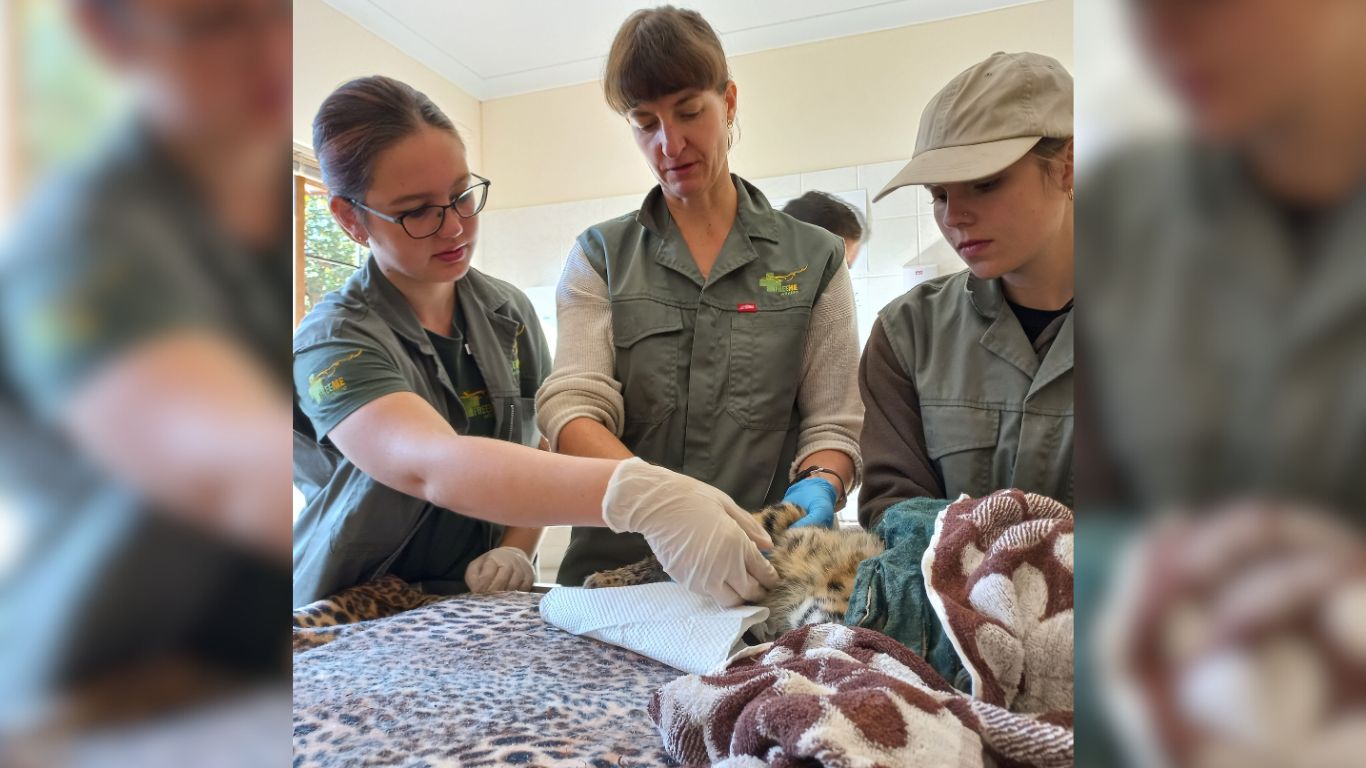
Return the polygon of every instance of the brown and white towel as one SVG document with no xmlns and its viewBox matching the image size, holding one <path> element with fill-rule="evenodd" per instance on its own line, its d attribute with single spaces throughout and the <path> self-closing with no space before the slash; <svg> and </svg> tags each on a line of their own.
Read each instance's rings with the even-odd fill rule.
<svg viewBox="0 0 1366 768">
<path fill-rule="evenodd" d="M 953 688 L 922 658 L 893 639 L 869 629 L 830 624 L 801 628 L 735 659 L 714 675 L 687 675 L 664 686 L 653 697 L 649 711 L 660 732 L 666 750 L 675 760 L 740 768 L 763 765 L 884 766 L 1070 766 L 1073 761 L 1072 709 L 1073 705 L 1073 516 L 1070 508 L 1045 497 L 1008 489 L 978 499 L 962 498 L 941 512 L 922 562 L 929 599 L 973 681 L 971 696 Z"/>
<path fill-rule="evenodd" d="M 1071 766 L 1073 751 L 1070 712 L 1022 715 L 971 698 L 947 684 L 922 658 L 880 632 L 822 623 L 789 632 L 773 644 L 756 647 L 749 656 L 733 660 L 725 671 L 709 676 L 689 675 L 670 682 L 655 694 L 648 709 L 672 758 L 690 764 L 711 764 L 733 768 L 763 765 L 882 766 Z"/>
<path fill-rule="evenodd" d="M 1068 507 L 1047 497 L 1011 489 L 976 499 L 964 498 L 948 506 L 936 521 L 934 534 L 922 560 L 928 597 L 971 677 L 973 698 L 1018 712 L 1035 713 L 1073 709 L 1073 513 Z"/>
</svg>

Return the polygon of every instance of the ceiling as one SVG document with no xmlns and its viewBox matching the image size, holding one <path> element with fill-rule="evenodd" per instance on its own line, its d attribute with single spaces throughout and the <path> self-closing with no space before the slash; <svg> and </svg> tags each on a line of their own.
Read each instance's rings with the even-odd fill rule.
<svg viewBox="0 0 1366 768">
<path fill-rule="evenodd" d="M 480 101 L 600 79 L 604 56 L 620 23 L 636 8 L 663 3 L 646 0 L 415 0 L 325 0 L 329 4 L 381 38 L 448 79 Z M 1036 2 L 1030 0 L 714 0 L 679 0 L 679 5 L 700 11 L 718 32 L 731 56 Z"/>
</svg>

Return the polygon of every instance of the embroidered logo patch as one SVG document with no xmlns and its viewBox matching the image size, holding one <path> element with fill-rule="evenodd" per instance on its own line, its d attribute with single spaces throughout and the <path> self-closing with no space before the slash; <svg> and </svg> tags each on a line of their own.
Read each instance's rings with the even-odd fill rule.
<svg viewBox="0 0 1366 768">
<path fill-rule="evenodd" d="M 491 418 L 494 414 L 492 405 L 488 397 L 486 388 L 459 393 L 459 400 L 467 418 Z"/>
<path fill-rule="evenodd" d="M 515 377 L 520 375 L 521 364 L 518 338 L 526 333 L 526 326 L 519 324 L 513 339 L 511 350 L 511 362 L 513 375 Z"/>
<path fill-rule="evenodd" d="M 759 280 L 759 285 L 769 293 L 790 294 L 795 294 L 799 292 L 799 285 L 792 282 L 796 276 L 806 271 L 808 267 L 804 266 L 794 271 L 783 275 L 777 275 L 773 272 L 769 272 Z"/>
<path fill-rule="evenodd" d="M 309 394 L 315 403 L 321 404 L 324 400 L 333 396 L 337 393 L 345 390 L 347 385 L 345 379 L 337 374 L 338 369 L 342 364 L 354 359 L 361 355 L 364 350 L 357 350 L 347 356 L 334 361 L 325 368 L 309 377 Z"/>
</svg>

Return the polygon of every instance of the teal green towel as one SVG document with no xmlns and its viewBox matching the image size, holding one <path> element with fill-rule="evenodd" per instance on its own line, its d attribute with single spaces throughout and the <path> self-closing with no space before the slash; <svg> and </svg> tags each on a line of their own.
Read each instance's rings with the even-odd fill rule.
<svg viewBox="0 0 1366 768">
<path fill-rule="evenodd" d="M 889 507 L 871 531 L 886 543 L 886 552 L 860 563 L 844 624 L 865 627 L 890 636 L 929 662 L 942 677 L 964 691 L 970 687 L 970 679 L 928 599 L 921 569 L 922 557 L 930 542 L 937 516 L 950 502 L 944 499 L 915 498 L 903 501 Z"/>
</svg>

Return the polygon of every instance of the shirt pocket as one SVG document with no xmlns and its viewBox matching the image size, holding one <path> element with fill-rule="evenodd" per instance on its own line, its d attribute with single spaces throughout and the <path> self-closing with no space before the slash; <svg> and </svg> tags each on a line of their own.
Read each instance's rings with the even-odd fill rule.
<svg viewBox="0 0 1366 768">
<path fill-rule="evenodd" d="M 535 397 L 500 398 L 499 406 L 502 410 L 500 424 L 496 437 L 505 441 L 536 447 L 540 438 L 536 421 Z"/>
<path fill-rule="evenodd" d="M 993 464 L 999 437 L 1000 415 L 997 411 L 967 406 L 949 405 L 923 405 L 921 410 L 927 453 L 943 481 L 947 498 L 955 498 L 960 492 L 978 497 L 992 491 Z"/>
<path fill-rule="evenodd" d="M 613 341 L 615 349 L 615 376 L 622 386 L 626 422 L 658 423 L 667 418 L 675 409 L 678 396 L 677 373 L 678 350 L 684 325 L 680 309 L 646 299 L 621 301 L 612 306 Z"/>
<path fill-rule="evenodd" d="M 801 377 L 801 367 L 809 321 L 809 312 L 784 311 L 767 313 L 738 313 L 732 315 L 731 322 L 727 410 L 743 427 L 767 430 L 787 430 L 791 422 Z"/>
</svg>

